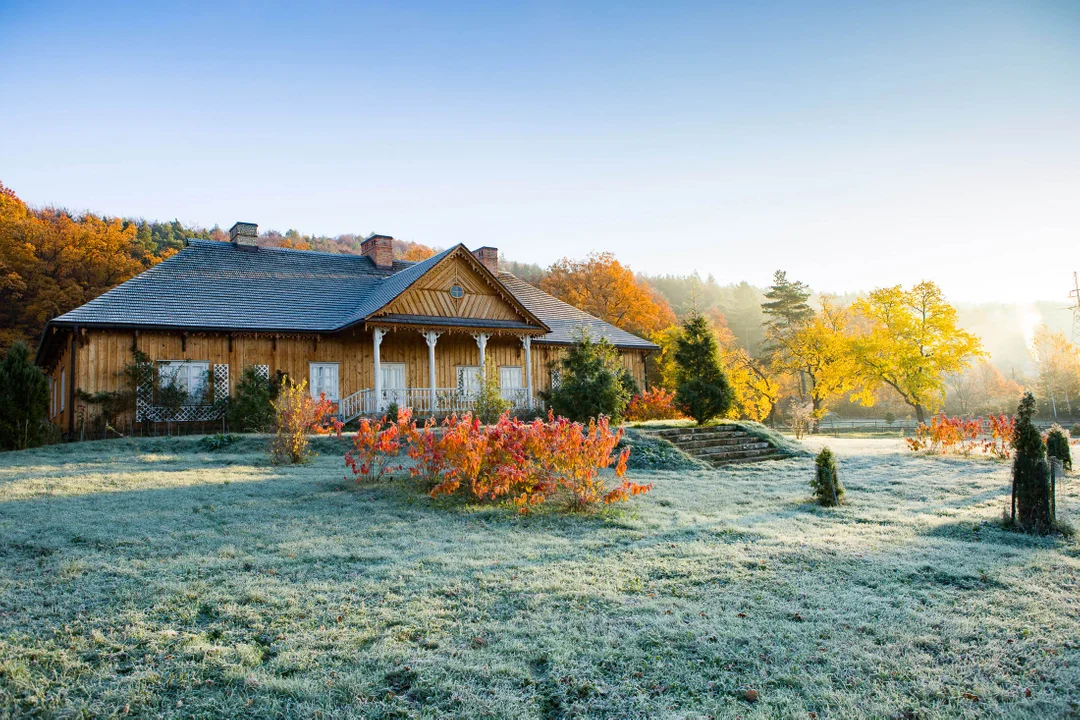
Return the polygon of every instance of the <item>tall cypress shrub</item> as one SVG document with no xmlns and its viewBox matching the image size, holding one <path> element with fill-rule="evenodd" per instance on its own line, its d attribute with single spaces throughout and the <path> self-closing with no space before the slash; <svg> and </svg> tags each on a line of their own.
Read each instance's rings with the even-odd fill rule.
<svg viewBox="0 0 1080 720">
<path fill-rule="evenodd" d="M 676 381 L 675 404 L 679 410 L 701 424 L 726 413 L 732 404 L 733 392 L 721 365 L 718 346 L 713 330 L 704 316 L 695 313 L 688 318 L 677 341 L 674 356 L 676 367 Z"/>
<path fill-rule="evenodd" d="M 48 383 L 43 371 L 34 363 L 28 347 L 23 342 L 18 342 L 10 347 L 0 364 L 0 449 L 11 450 L 22 449 L 40 444 L 45 436 L 49 400 Z"/>
<path fill-rule="evenodd" d="M 1039 431 L 1032 421 L 1035 411 L 1035 399 L 1029 391 L 1023 397 L 1018 407 L 1013 443 L 1014 450 L 1013 477 L 1012 520 L 1026 532 L 1047 532 L 1052 526 L 1049 491 L 1049 469 L 1046 457 L 1046 447 Z"/>
</svg>

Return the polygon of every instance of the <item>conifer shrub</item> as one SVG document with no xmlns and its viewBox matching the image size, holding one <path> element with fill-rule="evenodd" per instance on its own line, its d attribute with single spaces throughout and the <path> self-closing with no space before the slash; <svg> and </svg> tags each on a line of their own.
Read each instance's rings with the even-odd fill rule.
<svg viewBox="0 0 1080 720">
<path fill-rule="evenodd" d="M 1051 458 L 1056 458 L 1060 460 L 1064 469 L 1067 470 L 1072 470 L 1072 465 L 1069 439 L 1064 430 L 1058 424 L 1054 424 L 1047 433 L 1046 441 L 1047 455 Z"/>
<path fill-rule="evenodd" d="M 1052 525 L 1049 477 L 1049 468 L 1046 458 L 1046 447 L 1039 431 L 1032 421 L 1035 410 L 1035 399 L 1029 391 L 1023 397 L 1018 407 L 1013 444 L 1014 453 L 1013 466 L 1012 508 L 1011 521 L 1024 531 L 1042 533 L 1048 531 Z"/>
<path fill-rule="evenodd" d="M 560 361 L 561 369 L 561 384 L 542 396 L 556 415 L 580 422 L 604 416 L 616 419 L 622 418 L 632 395 L 625 370 L 622 366 L 617 350 L 605 337 L 594 342 L 586 333 L 581 338 Z"/>
<path fill-rule="evenodd" d="M 274 410 L 273 403 L 280 391 L 280 382 L 278 378 L 263 377 L 254 366 L 248 365 L 242 372 L 230 401 L 227 415 L 229 427 L 234 430 L 244 432 L 261 432 L 270 429 L 274 422 Z"/>
<path fill-rule="evenodd" d="M 677 341 L 674 357 L 676 365 L 676 387 L 675 404 L 680 411 L 701 424 L 727 413 L 733 399 L 733 391 L 721 365 L 718 346 L 713 330 L 704 316 L 695 313 L 687 320 Z"/>
<path fill-rule="evenodd" d="M 845 490 L 839 477 L 834 455 L 828 447 L 823 447 L 815 459 L 815 474 L 811 482 L 811 487 L 817 502 L 821 505 L 827 507 L 838 506 L 844 503 Z"/>
<path fill-rule="evenodd" d="M 49 399 L 48 382 L 43 372 L 34 362 L 29 349 L 23 342 L 17 342 L 11 346 L 0 363 L 0 449 L 11 450 L 22 449 L 42 444 L 48 436 L 48 411 Z"/>
</svg>

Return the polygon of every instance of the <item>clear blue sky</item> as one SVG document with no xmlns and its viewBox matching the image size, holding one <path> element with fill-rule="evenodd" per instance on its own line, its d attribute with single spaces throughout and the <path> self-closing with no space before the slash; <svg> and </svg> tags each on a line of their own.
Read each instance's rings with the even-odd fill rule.
<svg viewBox="0 0 1080 720">
<path fill-rule="evenodd" d="M 746 280 L 763 286 L 778 266 L 816 288 L 835 292 L 935 278 L 955 300 L 1064 298 L 1080 256 L 1080 2 L 782 2 L 674 4 L 371 4 L 345 8 L 317 3 L 262 4 L 66 3 L 0 1 L 0 180 L 32 204 L 211 225 L 246 220 L 274 229 L 332 234 L 376 231 L 433 245 L 495 245 L 513 259 L 542 263 L 608 249 L 641 272 L 712 273 L 722 282 Z"/>
</svg>

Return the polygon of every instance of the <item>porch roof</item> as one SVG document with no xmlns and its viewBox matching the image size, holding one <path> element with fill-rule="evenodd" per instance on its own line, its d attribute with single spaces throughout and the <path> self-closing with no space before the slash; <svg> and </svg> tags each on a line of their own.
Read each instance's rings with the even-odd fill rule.
<svg viewBox="0 0 1080 720">
<path fill-rule="evenodd" d="M 367 325 L 399 325 L 445 327 L 458 327 L 466 329 L 520 331 L 526 331 L 518 334 L 534 334 L 546 332 L 541 328 L 530 324 L 513 321 L 479 318 L 449 317 L 390 313 L 371 318 L 367 321 Z"/>
</svg>

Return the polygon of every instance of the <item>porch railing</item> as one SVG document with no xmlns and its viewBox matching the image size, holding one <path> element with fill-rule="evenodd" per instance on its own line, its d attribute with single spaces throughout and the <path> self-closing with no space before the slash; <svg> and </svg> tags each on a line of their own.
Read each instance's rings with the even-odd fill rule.
<svg viewBox="0 0 1080 720">
<path fill-rule="evenodd" d="M 386 410 L 390 404 L 396 404 L 399 408 L 410 407 L 417 415 L 448 415 L 454 413 L 472 412 L 475 408 L 476 394 L 456 388 L 436 388 L 433 404 L 431 388 L 409 388 L 405 389 L 385 389 L 381 390 L 382 404 L 377 403 L 374 390 L 364 389 L 342 398 L 338 401 L 340 418 L 344 423 L 363 415 L 375 415 Z M 526 389 L 510 389 L 502 391 L 503 397 L 511 403 L 512 409 L 525 409 L 528 405 L 528 393 Z"/>
</svg>

